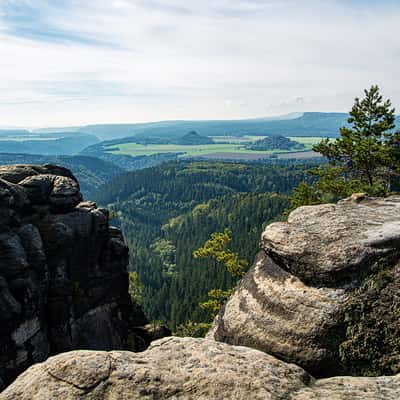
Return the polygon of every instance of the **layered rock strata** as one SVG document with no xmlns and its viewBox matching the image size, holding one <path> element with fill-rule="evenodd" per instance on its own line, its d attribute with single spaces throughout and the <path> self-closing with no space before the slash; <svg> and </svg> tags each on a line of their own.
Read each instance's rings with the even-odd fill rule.
<svg viewBox="0 0 400 400">
<path fill-rule="evenodd" d="M 296 363 L 317 376 L 331 376 L 341 374 L 389 374 L 398 371 L 400 343 L 398 339 L 400 332 L 400 196 L 394 196 L 384 199 L 368 198 L 362 194 L 333 204 L 300 207 L 290 214 L 287 222 L 280 222 L 269 225 L 262 234 L 261 249 L 251 270 L 240 283 L 232 296 L 217 317 L 208 337 L 231 344 L 249 346 L 271 354 L 287 362 Z"/>
<path fill-rule="evenodd" d="M 69 170 L 54 165 L 38 166 L 18 165 L 0 168 L 0 387 L 8 383 L 27 367 L 46 358 L 50 355 L 74 349 L 93 349 L 106 350 L 126 348 L 134 335 L 134 327 L 145 325 L 146 320 L 141 310 L 133 305 L 128 294 L 128 250 L 119 230 L 110 226 L 108 211 L 91 202 L 83 202 L 78 182 Z"/>
</svg>

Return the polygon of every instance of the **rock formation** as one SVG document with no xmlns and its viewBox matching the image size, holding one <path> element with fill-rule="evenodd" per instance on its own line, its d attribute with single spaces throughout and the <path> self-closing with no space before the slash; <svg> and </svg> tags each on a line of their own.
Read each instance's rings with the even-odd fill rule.
<svg viewBox="0 0 400 400">
<path fill-rule="evenodd" d="M 67 353 L 53 357 L 44 363 L 35 365 L 23 374 L 0 395 L 0 400 L 48 400 L 52 399 L 87 400 L 123 399 L 130 400 L 176 399 L 217 400 L 239 399 L 264 400 L 324 400 L 341 399 L 364 400 L 398 400 L 400 392 L 400 376 L 373 378 L 342 377 L 319 380 L 314 379 L 298 366 L 285 363 L 260 351 L 244 347 L 233 346 L 209 340 L 189 338 L 164 338 L 153 343 L 147 351 L 141 353 L 81 351 Z"/>
<path fill-rule="evenodd" d="M 400 394 L 400 356 L 400 195 L 378 200 L 358 195 L 335 204 L 299 208 L 290 214 L 288 221 L 271 224 L 262 234 L 261 249 L 252 268 L 241 282 L 216 319 L 207 339 L 169 337 L 154 342 L 146 351 L 135 353 L 117 350 L 132 347 L 143 349 L 150 340 L 165 335 L 165 330 L 148 324 L 138 307 L 135 311 L 128 295 L 127 250 L 119 230 L 108 225 L 108 212 L 89 202 L 82 202 L 77 181 L 69 171 L 59 167 L 15 166 L 0 169 L 0 378 L 7 384 L 22 370 L 35 363 L 0 394 L 0 400 L 14 400 L 209 399 L 330 400 L 334 399 L 371 400 L 398 400 Z M 394 375 L 375 377 L 344 376 L 321 379 L 314 378 L 347 373 L 355 375 Z M 50 355 L 73 349 L 86 349 L 59 354 L 42 362 Z"/>
<path fill-rule="evenodd" d="M 135 327 L 146 325 L 146 320 L 140 309 L 132 304 L 128 292 L 128 278 L 126 269 L 128 262 L 128 250 L 118 229 L 109 226 L 109 216 L 107 210 L 99 208 L 92 202 L 83 202 L 78 182 L 69 170 L 52 165 L 40 166 L 0 166 L 0 387 L 13 379 L 23 370 L 34 363 L 45 360 L 49 355 L 76 349 L 106 350 L 127 348 L 129 343 L 140 344 L 141 338 L 135 334 Z"/>
<path fill-rule="evenodd" d="M 400 372 L 400 196 L 394 196 L 384 199 L 368 198 L 362 195 L 355 195 L 336 204 L 301 207 L 291 213 L 287 221 L 270 224 L 262 234 L 261 249 L 251 270 L 241 282 L 216 319 L 208 337 L 231 344 L 249 346 L 271 354 L 287 362 L 294 362 L 318 377 L 342 374 L 370 375 L 391 374 Z"/>
</svg>

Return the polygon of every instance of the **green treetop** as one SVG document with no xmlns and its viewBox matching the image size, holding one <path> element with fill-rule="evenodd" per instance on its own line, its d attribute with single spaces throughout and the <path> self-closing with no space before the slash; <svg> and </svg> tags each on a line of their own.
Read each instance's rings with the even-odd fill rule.
<svg viewBox="0 0 400 400">
<path fill-rule="evenodd" d="M 224 232 L 217 232 L 212 234 L 210 239 L 206 241 L 203 247 L 201 247 L 193 252 L 193 258 L 205 258 L 210 257 L 214 259 L 225 266 L 225 267 L 233 276 L 240 277 L 244 276 L 244 271 L 248 265 L 247 261 L 240 259 L 237 253 L 235 253 L 227 248 L 232 239 L 232 234 L 229 229 L 225 229 Z"/>
<path fill-rule="evenodd" d="M 311 174 L 319 178 L 311 185 L 304 183 L 294 190 L 294 194 L 292 198 L 292 208 L 302 205 L 315 204 L 330 201 L 334 201 L 350 195 L 355 192 L 365 192 L 371 195 L 385 195 L 390 190 L 394 178 L 398 177 L 400 162 L 400 133 L 395 131 L 395 111 L 390 100 L 383 100 L 378 86 L 374 85 L 368 90 L 364 91 L 364 99 L 357 98 L 350 112 L 348 121 L 349 125 L 340 129 L 340 136 L 337 140 L 324 139 L 314 147 L 315 151 L 320 153 L 328 159 L 328 164 L 312 171 Z"/>
<path fill-rule="evenodd" d="M 390 140 L 394 134 L 392 132 L 395 127 L 395 110 L 392 106 L 390 100 L 383 101 L 378 86 L 373 86 L 368 90 L 364 90 L 365 96 L 362 100 L 356 98 L 348 120 L 350 127 L 344 127 L 340 129 L 340 138 L 332 142 L 326 138 L 313 149 L 326 157 L 333 165 L 340 165 L 350 176 L 360 180 L 365 180 L 371 188 L 377 180 L 382 180 L 382 172 L 393 167 L 390 162 L 391 143 Z"/>
<path fill-rule="evenodd" d="M 193 258 L 212 258 L 224 266 L 231 275 L 239 278 L 243 276 L 248 266 L 247 260 L 240 259 L 238 254 L 230 250 L 228 247 L 232 239 L 232 234 L 229 229 L 225 229 L 224 232 L 217 232 L 212 234 L 210 239 L 201 247 L 193 252 Z M 199 304 L 201 308 L 209 310 L 212 318 L 217 314 L 222 306 L 233 292 L 233 289 L 224 290 L 218 289 L 213 289 L 208 292 L 208 300 Z"/>
</svg>

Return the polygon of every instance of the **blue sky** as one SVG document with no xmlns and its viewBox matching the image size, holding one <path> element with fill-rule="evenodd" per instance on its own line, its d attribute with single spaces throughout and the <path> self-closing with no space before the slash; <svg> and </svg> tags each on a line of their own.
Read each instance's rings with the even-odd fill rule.
<svg viewBox="0 0 400 400">
<path fill-rule="evenodd" d="M 347 111 L 362 89 L 376 83 L 380 85 L 385 96 L 390 98 L 400 111 L 400 89 L 397 76 L 400 64 L 400 1 L 332 0 L 184 0 L 0 0 L 0 126 L 47 126 L 110 122 L 129 122 L 171 119 L 244 118 L 266 116 L 303 111 Z"/>
</svg>

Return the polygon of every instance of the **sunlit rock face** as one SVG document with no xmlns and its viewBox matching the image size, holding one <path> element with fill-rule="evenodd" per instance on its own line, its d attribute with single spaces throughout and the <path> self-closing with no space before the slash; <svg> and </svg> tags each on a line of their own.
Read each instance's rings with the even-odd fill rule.
<svg viewBox="0 0 400 400">
<path fill-rule="evenodd" d="M 285 361 L 298 364 L 316 376 L 331 376 L 340 374 L 375 375 L 396 373 L 399 369 L 398 356 L 400 349 L 400 297 L 399 293 L 400 285 L 400 196 L 393 196 L 385 199 L 369 198 L 363 195 L 355 195 L 336 204 L 301 207 L 291 213 L 287 222 L 274 223 L 266 227 L 261 239 L 261 248 L 253 266 L 217 317 L 208 337 L 231 344 L 248 346 L 267 352 Z"/>
<path fill-rule="evenodd" d="M 78 182 L 68 169 L 51 165 L 41 166 L 20 165 L 0 167 L 0 380 L 3 385 L 7 384 L 26 368 L 34 363 L 45 360 L 50 354 L 81 348 L 105 350 L 126 348 L 128 340 L 132 341 L 131 327 L 144 325 L 146 321 L 140 308 L 134 310 L 128 292 L 128 250 L 118 229 L 109 226 L 108 210 L 97 208 L 93 202 L 83 202 Z"/>
<path fill-rule="evenodd" d="M 207 339 L 169 337 L 153 342 L 147 350 L 137 353 L 122 351 L 75 351 L 63 353 L 30 367 L 0 394 L 0 400 L 77 400 L 144 399 L 221 400 L 232 399 L 307 400 L 311 399 L 398 400 L 400 393 L 400 375 L 396 374 L 399 352 L 399 219 L 400 198 L 375 199 L 357 196 L 336 204 L 300 208 L 291 214 L 287 223 L 275 223 L 266 228 L 262 236 L 261 249 L 252 268 L 244 278 L 215 321 Z M 57 212 L 42 204 L 33 205 L 25 189 L 7 182 L 0 187 L 9 190 L 4 197 L 10 204 L 19 204 L 16 214 L 10 205 L 1 255 L 1 296 L 4 322 L 0 328 L 9 327 L 5 334 L 15 351 L 8 359 L 20 366 L 34 358 L 38 361 L 53 350 L 62 351 L 73 345 L 86 348 L 123 346 L 128 337 L 124 309 L 125 292 L 121 293 L 124 270 L 121 260 L 127 252 L 118 231 L 109 227 L 105 214 L 91 203 L 77 203 Z M 315 379 L 323 375 L 342 375 L 348 372 L 355 375 L 384 373 L 392 376 L 367 377 L 345 376 Z M 23 277 L 19 293 L 11 284 L 18 275 Z M 90 234 L 98 242 L 82 244 Z M 51 316 L 46 327 L 42 312 Z M 77 193 L 62 190 L 72 197 Z M 105 279 L 110 286 L 104 291 Z M 78 250 L 83 257 L 73 256 Z M 30 189 L 38 199 L 38 191 Z"/>
<path fill-rule="evenodd" d="M 24 373 L 0 395 L 0 400 L 106 400 L 113 399 L 142 400 L 164 399 L 199 400 L 227 400 L 231 399 L 272 400 L 306 400 L 315 399 L 324 400 L 341 399 L 364 400 L 397 400 L 400 389 L 400 376 L 372 378 L 342 377 L 316 380 L 298 366 L 281 361 L 263 352 L 245 347 L 233 346 L 211 340 L 175 337 L 162 339 L 152 343 L 148 350 L 141 353 L 119 352 L 77 351 L 62 354 L 51 358 L 44 363 L 35 365 Z"/>
</svg>

